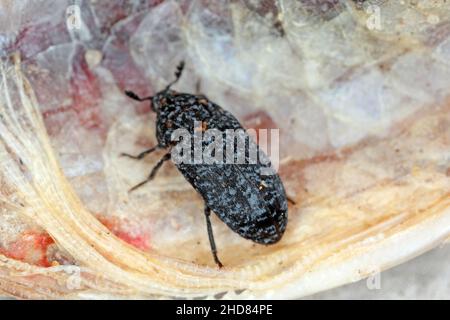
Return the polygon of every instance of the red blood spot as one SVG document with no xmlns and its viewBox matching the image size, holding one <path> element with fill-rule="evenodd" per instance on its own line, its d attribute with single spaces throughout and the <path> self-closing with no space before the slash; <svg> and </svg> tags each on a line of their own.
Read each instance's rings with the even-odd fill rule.
<svg viewBox="0 0 450 320">
<path fill-rule="evenodd" d="M 121 239 L 131 245 L 139 249 L 144 250 L 148 250 L 149 248 L 148 241 L 148 237 L 141 235 L 136 236 L 132 236 L 129 234 L 125 232 L 121 231 L 115 231 L 114 234 Z"/>
<path fill-rule="evenodd" d="M 52 265 L 47 259 L 47 250 L 50 245 L 54 243 L 53 239 L 49 235 L 45 233 L 39 233 L 32 231 L 27 231 L 22 234 L 19 239 L 10 244 L 6 249 L 0 247 L 0 252 L 8 257 L 25 262 L 31 264 L 43 267 L 48 267 Z"/>
<path fill-rule="evenodd" d="M 150 248 L 150 238 L 148 233 L 143 233 L 139 230 L 131 234 L 130 232 L 123 230 L 122 225 L 126 222 L 115 217 L 110 217 L 98 216 L 98 220 L 106 227 L 116 236 L 127 243 L 135 247 L 144 251 L 148 251 Z"/>
</svg>

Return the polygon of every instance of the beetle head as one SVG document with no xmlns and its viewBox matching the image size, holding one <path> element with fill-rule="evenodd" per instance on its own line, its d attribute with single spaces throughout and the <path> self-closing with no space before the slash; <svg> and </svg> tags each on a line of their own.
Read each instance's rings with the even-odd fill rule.
<svg viewBox="0 0 450 320">
<path fill-rule="evenodd" d="M 154 112 L 158 112 L 160 110 L 161 106 L 165 104 L 166 98 L 171 95 L 175 95 L 173 94 L 177 93 L 169 88 L 178 81 L 181 76 L 184 66 L 184 61 L 181 61 L 177 67 L 175 74 L 175 79 L 167 85 L 165 89 L 157 93 L 156 95 L 143 98 L 139 97 L 138 95 L 131 91 L 125 89 L 125 94 L 131 98 L 135 100 L 140 101 L 151 100 L 152 104 L 151 103 L 151 108 Z"/>
</svg>

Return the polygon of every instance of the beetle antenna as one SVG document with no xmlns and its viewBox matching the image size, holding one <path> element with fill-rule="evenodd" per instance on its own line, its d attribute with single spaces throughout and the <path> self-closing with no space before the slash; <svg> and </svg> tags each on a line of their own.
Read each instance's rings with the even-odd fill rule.
<svg viewBox="0 0 450 320">
<path fill-rule="evenodd" d="M 184 60 L 183 62 L 182 60 L 178 65 L 176 70 L 175 73 L 175 80 L 168 84 L 164 91 L 168 91 L 172 85 L 176 83 L 180 78 L 182 74 L 185 64 Z"/>
<path fill-rule="evenodd" d="M 139 101 L 143 101 L 150 100 L 154 97 L 153 96 L 149 96 L 144 98 L 139 97 L 137 94 L 131 91 L 127 90 L 125 90 L 125 94 L 129 97 L 133 99 Z"/>
</svg>

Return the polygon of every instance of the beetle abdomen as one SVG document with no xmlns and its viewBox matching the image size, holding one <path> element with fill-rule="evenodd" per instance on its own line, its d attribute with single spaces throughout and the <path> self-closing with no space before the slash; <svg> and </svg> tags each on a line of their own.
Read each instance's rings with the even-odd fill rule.
<svg viewBox="0 0 450 320">
<path fill-rule="evenodd" d="M 259 165 L 238 164 L 232 165 L 227 164 L 211 165 L 193 165 L 179 164 L 178 167 L 180 171 L 204 199 L 208 207 L 214 211 L 222 221 L 226 223 L 232 230 L 244 237 L 259 243 L 268 244 L 277 242 L 284 233 L 287 222 L 287 203 L 284 189 L 278 175 L 262 176 L 258 174 Z"/>
</svg>

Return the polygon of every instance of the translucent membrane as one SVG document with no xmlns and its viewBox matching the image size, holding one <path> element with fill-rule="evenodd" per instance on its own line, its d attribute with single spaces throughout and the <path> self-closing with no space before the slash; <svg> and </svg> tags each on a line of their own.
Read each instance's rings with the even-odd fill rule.
<svg viewBox="0 0 450 320">
<path fill-rule="evenodd" d="M 14 64 L 3 62 L 1 66 L 0 107 L 0 199 L 3 216 L 10 215 L 49 234 L 70 262 L 43 268 L 0 255 L 0 293 L 26 298 L 182 297 L 197 298 L 295 298 L 360 279 L 405 261 L 445 241 L 450 233 L 450 94 L 448 3 L 437 9 L 422 2 L 415 8 L 405 7 L 393 1 L 380 3 L 383 29 L 367 30 L 367 13 L 348 1 L 324 13 L 313 6 L 302 6 L 303 1 L 279 1 L 278 18 L 283 21 L 284 37 L 274 26 L 274 15 L 265 18 L 241 4 L 225 5 L 194 2 L 184 9 L 171 0 L 149 11 L 129 41 L 131 55 L 155 87 L 164 87 L 181 57 L 187 60 L 187 70 L 176 89 L 193 92 L 197 80 L 201 80 L 202 91 L 243 120 L 257 126 L 280 127 L 280 173 L 288 193 L 298 204 L 289 206 L 289 223 L 282 241 L 272 246 L 259 246 L 240 238 L 213 216 L 213 224 L 220 257 L 226 268 L 219 270 L 211 260 L 201 199 L 170 164 L 146 187 L 128 195 L 128 188 L 145 177 L 160 155 L 153 155 L 140 163 L 119 157 L 120 152 L 138 152 L 155 142 L 152 116 L 131 114 L 131 104 L 115 84 L 104 65 L 96 69 L 102 92 L 101 107 L 108 120 L 101 143 L 97 145 L 94 134 L 77 123 L 60 134 L 48 135 L 53 127 L 44 125 L 41 113 L 48 105 L 35 99 L 33 90 L 40 85 L 40 77 L 31 85 L 17 56 Z M 82 173 L 63 174 L 64 152 L 76 138 L 97 151 L 103 161 L 96 172 L 106 191 L 86 189 L 93 185 L 90 167 L 84 163 Z M 150 246 L 139 249 L 118 238 L 97 219 L 98 213 L 128 222 L 137 235 L 149 235 Z M 68 45 L 50 49 L 40 57 L 43 70 L 66 64 Z M 21 224 L 13 222 L 0 236 L 0 241 L 7 241 L 7 233 Z M 50 73 L 56 82 L 60 74 Z M 155 28 L 163 20 L 167 25 Z M 80 161 L 88 157 L 80 152 Z"/>
</svg>

